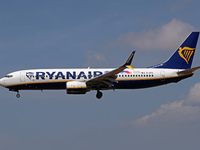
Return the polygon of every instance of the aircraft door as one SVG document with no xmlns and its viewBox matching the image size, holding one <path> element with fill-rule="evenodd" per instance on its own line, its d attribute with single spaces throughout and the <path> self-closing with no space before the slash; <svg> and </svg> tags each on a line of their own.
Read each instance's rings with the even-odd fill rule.
<svg viewBox="0 0 200 150">
<path fill-rule="evenodd" d="M 162 69 L 160 73 L 161 79 L 159 80 L 164 81 L 165 81 L 165 71 L 163 70 Z"/>
<path fill-rule="evenodd" d="M 25 82 L 25 72 L 20 72 L 20 82 Z"/>
</svg>

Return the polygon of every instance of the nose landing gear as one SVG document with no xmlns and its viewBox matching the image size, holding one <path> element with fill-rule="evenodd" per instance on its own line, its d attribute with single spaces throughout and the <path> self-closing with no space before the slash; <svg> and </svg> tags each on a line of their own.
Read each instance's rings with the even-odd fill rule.
<svg viewBox="0 0 200 150">
<path fill-rule="evenodd" d="M 100 100 L 103 95 L 103 93 L 101 91 L 97 90 L 96 98 L 97 96 L 98 100 L 99 98 Z"/>
<path fill-rule="evenodd" d="M 16 95 L 17 98 L 20 98 L 19 90 Z"/>
</svg>

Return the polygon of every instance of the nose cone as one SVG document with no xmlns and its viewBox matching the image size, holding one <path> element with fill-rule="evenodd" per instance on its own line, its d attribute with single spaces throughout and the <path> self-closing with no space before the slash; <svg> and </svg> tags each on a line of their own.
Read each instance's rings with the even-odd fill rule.
<svg viewBox="0 0 200 150">
<path fill-rule="evenodd" d="M 0 86 L 4 86 L 5 84 L 4 79 L 2 77 L 0 80 Z"/>
</svg>

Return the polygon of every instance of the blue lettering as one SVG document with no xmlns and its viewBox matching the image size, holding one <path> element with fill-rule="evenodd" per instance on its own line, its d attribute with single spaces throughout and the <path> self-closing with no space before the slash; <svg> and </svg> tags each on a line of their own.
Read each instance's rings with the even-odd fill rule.
<svg viewBox="0 0 200 150">
<path fill-rule="evenodd" d="M 58 73 L 55 78 L 56 79 L 60 78 L 65 79 L 65 77 L 62 72 L 58 72 Z"/>
<path fill-rule="evenodd" d="M 49 73 L 50 72 L 45 72 L 49 75 L 49 79 L 52 79 L 54 74 L 55 74 L 55 72 Z"/>
<path fill-rule="evenodd" d="M 88 79 L 91 79 L 92 78 L 92 74 L 90 70 L 88 73 Z"/>
<path fill-rule="evenodd" d="M 102 75 L 103 73 L 99 71 L 94 71 L 94 77 Z"/>
<path fill-rule="evenodd" d="M 40 76 L 42 80 L 45 80 L 45 73 L 43 72 L 36 72 L 36 79 L 39 80 Z"/>
<path fill-rule="evenodd" d="M 60 78 L 62 79 L 76 79 L 76 76 L 78 80 L 79 79 L 83 78 L 86 79 L 92 79 L 90 78 L 100 76 L 104 73 L 100 71 L 88 71 L 87 74 L 88 75 L 87 77 L 84 71 L 81 71 L 78 75 L 78 77 L 77 74 L 77 72 L 76 71 L 70 72 L 67 71 L 66 74 L 66 78 L 65 78 L 65 74 L 64 76 L 63 72 L 58 72 L 57 75 L 55 71 L 53 72 L 46 72 L 46 75 L 50 76 L 49 77 L 49 79 L 53 79 L 54 74 L 55 75 L 55 79 L 60 79 Z M 45 80 L 45 72 L 36 72 L 36 79 L 38 80 L 40 79 Z"/>
<path fill-rule="evenodd" d="M 84 72 L 80 72 L 77 78 L 77 79 L 81 79 L 79 78 L 84 77 L 84 79 L 88 79 L 87 78 Z"/>
<path fill-rule="evenodd" d="M 74 71 L 72 75 L 70 72 L 65 73 L 67 74 L 67 77 L 65 78 L 69 79 L 71 76 L 72 79 L 76 79 L 76 72 Z"/>
</svg>

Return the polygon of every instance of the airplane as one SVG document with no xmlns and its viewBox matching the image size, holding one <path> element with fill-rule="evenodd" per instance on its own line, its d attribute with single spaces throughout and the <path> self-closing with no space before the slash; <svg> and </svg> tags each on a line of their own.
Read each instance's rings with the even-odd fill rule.
<svg viewBox="0 0 200 150">
<path fill-rule="evenodd" d="M 19 90 L 66 90 L 67 94 L 85 94 L 90 91 L 96 90 L 97 92 L 96 96 L 99 100 L 103 95 L 102 90 L 129 89 L 135 89 L 146 88 L 163 85 L 171 83 L 176 83 L 184 79 L 188 78 L 192 76 L 196 70 L 200 69 L 200 66 L 192 68 L 191 67 L 197 43 L 199 35 L 199 32 L 192 32 L 186 39 L 182 44 L 166 62 L 146 68 L 137 68 L 133 69 L 131 65 L 135 52 L 134 50 L 130 56 L 124 64 L 117 68 L 91 68 L 89 67 L 85 69 L 40 69 L 24 70 L 13 72 L 8 74 L 4 77 L 0 79 L 0 85 L 7 88 L 11 91 L 17 92 L 16 97 L 18 98 L 20 97 Z"/>
</svg>

